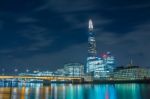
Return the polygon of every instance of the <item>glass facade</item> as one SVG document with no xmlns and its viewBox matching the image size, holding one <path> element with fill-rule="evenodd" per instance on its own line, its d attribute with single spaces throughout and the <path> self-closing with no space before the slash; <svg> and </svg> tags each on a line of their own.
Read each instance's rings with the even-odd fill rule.
<svg viewBox="0 0 150 99">
<path fill-rule="evenodd" d="M 94 71 L 94 77 L 97 78 L 104 78 L 109 76 L 107 75 L 109 71 L 104 68 L 106 67 L 102 58 L 97 58 L 96 63 L 95 67 L 96 65 L 96 67 Z"/>
<path fill-rule="evenodd" d="M 36 72 L 30 73 L 21 73 L 18 75 L 23 76 L 53 76 L 54 75 L 53 72 L 47 71 L 38 72 L 40 71 Z"/>
<path fill-rule="evenodd" d="M 115 64 L 115 60 L 114 56 L 112 56 L 110 52 L 105 52 L 107 53 L 104 53 L 102 57 L 104 65 L 106 66 L 104 67 L 107 72 L 108 70 L 108 74 L 111 76 L 113 72 Z"/>
<path fill-rule="evenodd" d="M 88 45 L 88 54 L 86 66 L 86 71 L 87 75 L 94 76 L 92 77 L 98 78 L 102 78 L 109 77 L 113 71 L 115 58 L 112 56 L 110 52 L 105 53 L 102 57 L 103 58 L 97 57 L 96 44 L 96 42 L 93 31 L 93 24 L 91 20 L 89 20 L 89 30 Z"/>
<path fill-rule="evenodd" d="M 72 77 L 77 76 L 75 77 L 83 76 L 84 72 L 84 66 L 82 64 L 78 63 L 67 63 L 69 64 L 65 64 L 64 67 L 65 75 L 68 76 L 74 76 Z"/>
<path fill-rule="evenodd" d="M 64 69 L 57 69 L 57 71 L 55 71 L 55 75 L 60 76 L 64 76 L 65 74 L 65 73 Z"/>
<path fill-rule="evenodd" d="M 102 56 L 102 58 L 98 57 L 88 57 L 87 60 L 87 73 L 91 73 L 91 76 L 94 76 L 96 78 L 103 78 L 110 77 L 112 75 L 115 63 L 115 59 L 110 53 L 109 51 L 109 54 L 107 53 Z"/>
<path fill-rule="evenodd" d="M 91 73 L 95 71 L 96 66 L 97 62 L 96 51 L 96 42 L 93 31 L 93 25 L 92 20 L 89 20 L 89 30 L 88 45 L 88 54 L 86 68 L 86 73 Z"/>
<path fill-rule="evenodd" d="M 88 56 L 91 57 L 95 57 L 96 55 L 96 41 L 93 33 L 91 32 L 89 33 L 88 44 Z"/>
<path fill-rule="evenodd" d="M 143 68 L 136 66 L 131 66 L 127 67 L 120 67 L 115 70 L 114 75 L 114 79 L 115 79 L 122 80 L 120 79 L 129 80 L 136 80 L 145 79 L 149 79 L 150 77 L 150 69 Z"/>
</svg>

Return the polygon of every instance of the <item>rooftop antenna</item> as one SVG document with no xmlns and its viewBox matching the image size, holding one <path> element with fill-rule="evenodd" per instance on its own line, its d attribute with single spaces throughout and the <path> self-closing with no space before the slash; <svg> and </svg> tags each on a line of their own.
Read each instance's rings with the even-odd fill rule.
<svg viewBox="0 0 150 99">
<path fill-rule="evenodd" d="M 130 61 L 128 65 L 129 67 L 133 66 L 133 61 L 131 57 L 130 56 Z"/>
</svg>

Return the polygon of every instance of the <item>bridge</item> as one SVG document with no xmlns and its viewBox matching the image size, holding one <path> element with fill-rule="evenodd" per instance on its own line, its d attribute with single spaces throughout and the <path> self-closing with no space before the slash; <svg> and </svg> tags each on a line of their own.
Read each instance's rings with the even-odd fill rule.
<svg viewBox="0 0 150 99">
<path fill-rule="evenodd" d="M 68 81 L 82 83 L 83 81 L 83 77 L 76 77 L 62 76 L 0 76 L 0 80 L 11 79 L 21 79 L 28 80 L 26 79 L 30 80 L 28 79 L 34 79 L 46 81 Z"/>
</svg>

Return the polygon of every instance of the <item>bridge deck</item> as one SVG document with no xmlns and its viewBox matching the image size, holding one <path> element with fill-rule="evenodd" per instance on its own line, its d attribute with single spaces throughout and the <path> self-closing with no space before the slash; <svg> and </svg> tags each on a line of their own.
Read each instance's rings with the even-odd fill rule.
<svg viewBox="0 0 150 99">
<path fill-rule="evenodd" d="M 80 80 L 83 78 L 81 77 L 73 77 L 59 76 L 0 76 L 0 79 L 35 79 L 48 80 Z"/>
</svg>

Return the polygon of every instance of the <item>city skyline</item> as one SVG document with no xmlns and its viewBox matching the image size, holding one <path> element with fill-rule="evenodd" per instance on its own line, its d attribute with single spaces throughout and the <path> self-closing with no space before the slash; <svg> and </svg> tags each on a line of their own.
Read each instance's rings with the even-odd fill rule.
<svg viewBox="0 0 150 99">
<path fill-rule="evenodd" d="M 72 62 L 78 62 L 84 64 L 86 63 L 86 59 L 88 52 L 88 20 L 92 18 L 94 25 L 94 32 L 96 36 L 97 54 L 100 56 L 101 53 L 109 51 L 113 53 L 117 61 L 117 66 L 122 65 L 127 65 L 132 57 L 134 65 L 146 66 L 150 67 L 150 54 L 149 50 L 150 34 L 150 12 L 149 14 L 150 6 L 150 1 L 141 1 L 139 0 L 135 2 L 133 1 L 118 1 L 117 3 L 109 1 L 110 2 L 105 1 L 91 0 L 90 1 L 82 0 L 83 1 L 78 0 L 75 2 L 65 0 L 62 2 L 55 0 L 47 1 L 49 0 L 34 0 L 20 1 L 16 0 L 10 1 L 5 1 L 0 1 L 0 13 L 1 11 L 0 20 L 0 44 L 1 42 L 0 51 L 0 67 L 10 69 L 18 68 L 22 70 L 27 69 L 25 68 L 33 69 L 35 68 L 43 70 L 55 70 L 62 67 L 65 63 Z"/>
</svg>

